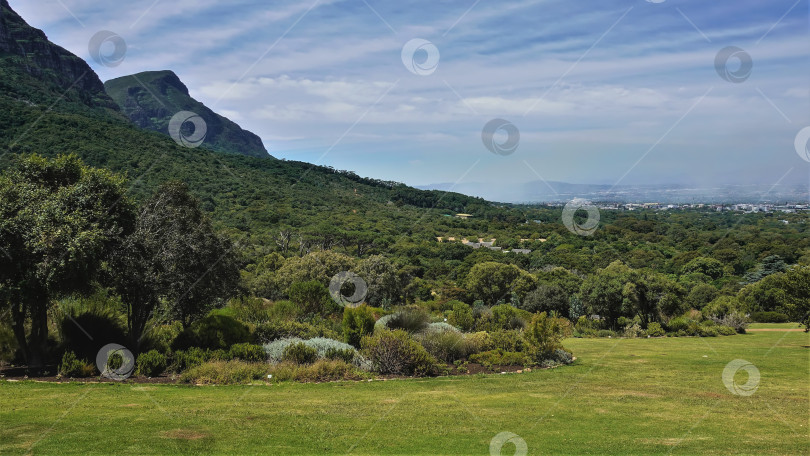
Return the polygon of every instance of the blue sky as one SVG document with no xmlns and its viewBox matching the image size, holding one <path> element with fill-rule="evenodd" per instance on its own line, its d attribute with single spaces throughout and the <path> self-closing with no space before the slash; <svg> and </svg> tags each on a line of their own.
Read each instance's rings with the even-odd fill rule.
<svg viewBox="0 0 810 456">
<path fill-rule="evenodd" d="M 260 136 L 275 157 L 313 162 L 415 185 L 456 182 L 492 188 L 542 179 L 575 183 L 627 184 L 678 183 L 706 186 L 728 183 L 808 183 L 810 164 L 799 157 L 793 144 L 798 132 L 810 124 L 810 26 L 808 0 L 699 0 L 497 1 L 490 0 L 389 2 L 377 0 L 266 1 L 152 0 L 123 2 L 79 0 L 10 0 L 11 6 L 52 40 L 88 60 L 103 80 L 147 70 L 173 69 L 190 88 L 191 95 Z M 98 30 L 111 30 L 124 38 L 129 46 L 124 63 L 111 69 L 91 61 L 87 43 Z M 481 129 L 493 118 L 505 118 L 520 130 L 520 145 L 512 155 L 492 154 L 482 143 Z M 749 78 L 740 84 L 723 80 L 715 69 L 715 55 L 728 45 L 744 49 L 754 64 Z M 403 45 L 413 39 L 429 40 L 439 52 L 438 66 L 428 75 L 413 74 L 402 62 Z M 731 58 L 728 69 L 735 72 L 740 62 Z M 420 51 L 415 57 L 418 65 L 426 55 Z"/>
</svg>

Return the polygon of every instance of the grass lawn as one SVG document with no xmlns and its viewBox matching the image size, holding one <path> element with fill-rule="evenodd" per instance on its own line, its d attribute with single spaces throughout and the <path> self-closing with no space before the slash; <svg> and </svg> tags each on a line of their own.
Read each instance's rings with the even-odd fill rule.
<svg viewBox="0 0 810 456">
<path fill-rule="evenodd" d="M 28 382 L 0 382 L 0 454 L 301 454 L 490 454 L 489 443 L 500 432 L 512 432 L 524 440 L 531 454 L 808 454 L 810 406 L 810 337 L 804 332 L 759 332 L 746 335 L 711 338 L 612 339 L 571 339 L 565 345 L 579 358 L 572 366 L 520 374 L 348 383 L 202 387 L 161 385 L 95 384 L 52 384 Z M 733 395 L 720 379 L 726 364 L 738 358 L 754 363 L 762 376 L 757 390 L 750 396 Z M 748 381 L 745 373 L 734 377 L 739 384 Z M 507 443 L 502 454 L 512 454 L 515 447 Z"/>
</svg>

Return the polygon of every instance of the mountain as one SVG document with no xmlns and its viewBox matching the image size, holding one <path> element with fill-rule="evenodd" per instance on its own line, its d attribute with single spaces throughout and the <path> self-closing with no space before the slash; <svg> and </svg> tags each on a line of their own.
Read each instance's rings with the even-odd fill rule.
<svg viewBox="0 0 810 456">
<path fill-rule="evenodd" d="M 30 26 L 15 12 L 11 9 L 7 0 L 0 0 L 0 93 L 31 105 L 48 105 L 59 101 L 61 110 L 86 111 L 94 109 L 118 111 L 117 105 L 106 93 L 103 84 L 85 61 L 61 47 L 50 42 L 42 31 Z"/>
<path fill-rule="evenodd" d="M 480 199 L 449 192 L 417 190 L 399 183 L 363 178 L 351 172 L 300 162 L 271 159 L 181 146 L 164 133 L 139 128 L 120 112 L 102 90 L 97 75 L 77 57 L 49 42 L 43 33 L 30 27 L 8 7 L 6 0 L 1 0 L 3 53 L 0 60 L 0 132 L 0 171 L 11 166 L 18 155 L 36 153 L 48 157 L 69 153 L 75 154 L 91 166 L 109 169 L 128 178 L 129 194 L 141 201 L 166 180 L 180 180 L 186 183 L 216 224 L 241 244 L 251 245 L 260 253 L 274 245 L 281 229 L 296 236 L 302 245 L 334 245 L 335 239 L 350 240 L 349 232 L 383 246 L 399 241 L 402 236 L 418 233 L 426 239 L 433 239 L 431 224 L 458 221 L 441 215 L 465 212 L 484 218 L 502 217 L 509 212 Z M 186 97 L 175 79 L 165 93 Z M 168 73 L 148 80 L 154 85 L 159 78 L 166 84 Z"/>
<path fill-rule="evenodd" d="M 169 122 L 176 113 L 183 111 L 191 112 L 200 116 L 205 122 L 207 131 L 202 146 L 215 151 L 266 158 L 270 156 L 258 136 L 243 129 L 237 124 L 222 116 L 217 114 L 200 102 L 190 96 L 188 89 L 174 72 L 166 70 L 145 72 L 110 80 L 104 83 L 107 94 L 115 101 L 125 115 L 139 127 L 163 133 L 169 135 Z"/>
</svg>

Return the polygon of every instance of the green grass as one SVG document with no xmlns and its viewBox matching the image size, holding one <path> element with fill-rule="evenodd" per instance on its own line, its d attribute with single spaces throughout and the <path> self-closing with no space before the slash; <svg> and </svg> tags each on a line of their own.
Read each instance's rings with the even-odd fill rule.
<svg viewBox="0 0 810 456">
<path fill-rule="evenodd" d="M 569 367 L 519 374 L 390 381 L 214 387 L 116 384 L 52 384 L 28 382 L 0 382 L 0 454 L 166 454 L 413 454 L 489 454 L 489 440 L 502 431 L 514 432 L 525 440 L 531 454 L 808 454 L 810 336 L 802 332 L 762 332 L 745 335 L 713 338 L 608 339 L 581 339 L 565 341 L 579 359 Z M 758 367 L 762 378 L 756 393 L 747 397 L 730 394 L 720 379 L 727 362 L 743 358 Z M 735 378 L 744 384 L 744 373 Z"/>
<path fill-rule="evenodd" d="M 804 328 L 801 324 L 797 323 L 751 323 L 747 328 L 754 329 L 802 329 Z"/>
</svg>

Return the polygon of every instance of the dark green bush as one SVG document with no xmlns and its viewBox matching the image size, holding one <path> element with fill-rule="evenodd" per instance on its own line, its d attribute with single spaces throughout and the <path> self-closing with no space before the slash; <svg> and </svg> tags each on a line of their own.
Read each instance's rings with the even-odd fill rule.
<svg viewBox="0 0 810 456">
<path fill-rule="evenodd" d="M 173 350 L 185 350 L 193 347 L 228 350 L 233 344 L 250 342 L 251 338 L 250 330 L 246 325 L 231 317 L 213 314 L 206 317 L 194 323 L 188 328 L 179 334 L 172 345 Z"/>
<path fill-rule="evenodd" d="M 172 357 L 171 371 L 176 372 L 181 372 L 193 367 L 198 366 L 206 362 L 214 360 L 229 360 L 229 354 L 223 350 L 210 350 L 197 347 L 192 347 L 187 350 L 176 351 Z"/>
<path fill-rule="evenodd" d="M 99 315 L 92 313 L 85 313 L 69 318 L 65 318 L 60 321 L 59 332 L 61 336 L 63 346 L 70 349 L 79 359 L 95 360 L 99 350 L 107 344 L 112 343 L 127 345 L 128 341 L 125 330 L 119 325 L 117 319 L 103 315 Z"/>
<path fill-rule="evenodd" d="M 597 331 L 596 336 L 600 338 L 617 337 L 617 333 L 615 331 L 609 330 L 603 330 L 605 329 Z"/>
<path fill-rule="evenodd" d="M 171 347 L 174 341 L 182 331 L 182 325 L 178 320 L 173 323 L 155 326 L 148 329 L 141 342 L 139 348 L 142 352 L 156 350 L 161 353 L 166 354 L 171 353 Z"/>
<path fill-rule="evenodd" d="M 150 377 L 155 377 L 164 372 L 167 366 L 167 360 L 165 356 L 156 350 L 151 350 L 145 353 L 141 353 L 137 358 L 136 363 L 136 374 L 138 375 Z"/>
<path fill-rule="evenodd" d="M 562 340 L 570 335 L 571 332 L 570 323 L 567 319 L 553 316 L 549 316 L 545 311 L 534 316 L 524 331 L 524 337 L 530 348 L 529 352 L 533 358 L 537 361 L 548 359 L 552 356 L 555 350 L 562 349 Z"/>
<path fill-rule="evenodd" d="M 363 353 L 372 364 L 375 370 L 382 374 L 423 376 L 436 374 L 438 370 L 435 358 L 428 353 L 419 343 L 410 338 L 409 334 L 403 330 L 395 330 L 391 331 L 380 331 L 371 336 L 364 337 L 361 342 Z"/>
<path fill-rule="evenodd" d="M 698 335 L 701 337 L 716 337 L 720 334 L 717 328 L 713 326 L 700 326 L 698 330 Z"/>
<path fill-rule="evenodd" d="M 364 336 L 372 334 L 374 331 L 375 320 L 371 309 L 364 305 L 354 308 L 347 307 L 344 309 L 343 322 L 344 341 L 349 344 L 355 347 L 360 347 L 360 342 Z"/>
<path fill-rule="evenodd" d="M 92 377 L 95 373 L 95 367 L 87 362 L 77 358 L 74 352 L 70 351 L 65 351 L 58 369 L 60 375 L 64 377 L 75 378 Z"/>
<path fill-rule="evenodd" d="M 297 343 L 291 344 L 285 348 L 282 357 L 282 361 L 292 362 L 301 365 L 311 364 L 318 360 L 318 350 L 303 343 L 299 342 Z"/>
<path fill-rule="evenodd" d="M 264 362 L 266 359 L 266 354 L 262 346 L 248 343 L 242 343 L 236 344 L 230 347 L 229 354 L 230 359 L 235 359 L 247 362 Z"/>
<path fill-rule="evenodd" d="M 752 321 L 760 323 L 785 323 L 789 322 L 789 316 L 785 314 L 779 312 L 769 311 L 764 312 L 756 312 L 752 313 L 749 317 Z"/>
<path fill-rule="evenodd" d="M 292 283 L 289 289 L 289 293 L 290 300 L 300 308 L 304 314 L 308 314 L 312 313 L 319 314 L 330 313 L 338 307 L 331 298 L 329 290 L 321 283 L 317 281 L 308 281 L 306 282 L 298 282 Z"/>
<path fill-rule="evenodd" d="M 307 340 L 317 337 L 323 337 L 337 340 L 339 337 L 337 333 L 331 329 L 321 325 L 317 326 L 307 323 L 303 323 L 292 321 L 275 321 L 263 324 L 257 327 L 254 333 L 254 338 L 257 343 L 265 344 L 279 339 L 288 338 L 299 338 Z"/>
</svg>

